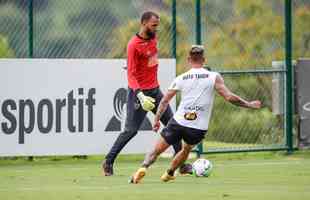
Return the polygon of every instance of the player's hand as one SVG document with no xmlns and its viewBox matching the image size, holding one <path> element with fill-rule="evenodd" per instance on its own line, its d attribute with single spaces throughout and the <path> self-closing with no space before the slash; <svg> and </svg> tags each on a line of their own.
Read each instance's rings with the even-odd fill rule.
<svg viewBox="0 0 310 200">
<path fill-rule="evenodd" d="M 261 101 L 257 100 L 249 102 L 249 107 L 254 109 L 258 109 L 261 108 Z"/>
<path fill-rule="evenodd" d="M 159 130 L 160 126 L 160 121 L 154 121 L 153 127 L 153 131 L 157 132 Z"/>
<path fill-rule="evenodd" d="M 150 111 L 154 109 L 155 107 L 155 99 L 151 97 L 144 95 L 143 92 L 139 92 L 137 95 L 138 98 L 142 107 L 145 111 Z"/>
</svg>

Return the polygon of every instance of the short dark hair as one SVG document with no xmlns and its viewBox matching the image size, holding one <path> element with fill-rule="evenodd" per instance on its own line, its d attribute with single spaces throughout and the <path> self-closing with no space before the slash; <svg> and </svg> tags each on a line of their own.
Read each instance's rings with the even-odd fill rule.
<svg viewBox="0 0 310 200">
<path fill-rule="evenodd" d="M 159 19 L 159 15 L 154 12 L 150 11 L 147 11 L 143 13 L 141 17 L 141 22 L 142 24 L 145 20 L 146 21 L 150 20 L 153 16 L 157 18 L 158 19 Z"/>
<path fill-rule="evenodd" d="M 192 45 L 191 49 L 189 53 L 190 59 L 195 62 L 199 62 L 203 61 L 204 57 L 204 47 L 201 45 Z"/>
</svg>

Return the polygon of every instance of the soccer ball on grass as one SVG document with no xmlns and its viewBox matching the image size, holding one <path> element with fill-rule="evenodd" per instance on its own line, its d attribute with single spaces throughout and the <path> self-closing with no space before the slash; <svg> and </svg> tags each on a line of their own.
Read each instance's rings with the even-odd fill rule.
<svg viewBox="0 0 310 200">
<path fill-rule="evenodd" d="M 213 167 L 211 162 L 209 160 L 202 158 L 198 159 L 192 164 L 192 170 L 194 175 L 198 177 L 206 177 L 210 176 Z"/>
</svg>

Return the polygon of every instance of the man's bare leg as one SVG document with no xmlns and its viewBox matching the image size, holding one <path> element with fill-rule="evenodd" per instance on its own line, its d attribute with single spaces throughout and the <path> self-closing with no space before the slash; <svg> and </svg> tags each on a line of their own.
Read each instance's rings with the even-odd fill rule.
<svg viewBox="0 0 310 200">
<path fill-rule="evenodd" d="M 179 151 L 172 161 L 170 165 L 170 168 L 162 175 L 161 180 L 165 182 L 169 181 L 170 180 L 174 180 L 175 178 L 174 174 L 176 169 L 185 162 L 189 155 L 189 154 L 194 146 L 195 145 L 184 144 L 181 151 Z"/>
<path fill-rule="evenodd" d="M 144 160 L 141 168 L 139 168 L 131 178 L 130 181 L 130 183 L 134 183 L 136 184 L 140 182 L 145 175 L 146 173 L 146 169 L 154 163 L 159 155 L 167 149 L 170 145 L 161 137 L 160 137 L 156 144 L 154 149 L 149 153 L 145 156 L 145 160 Z"/>
<path fill-rule="evenodd" d="M 142 166 L 143 167 L 147 168 L 155 162 L 158 156 L 166 150 L 170 145 L 161 137 L 160 137 L 155 146 L 154 150 L 149 153 L 146 155 L 144 160 Z"/>
</svg>

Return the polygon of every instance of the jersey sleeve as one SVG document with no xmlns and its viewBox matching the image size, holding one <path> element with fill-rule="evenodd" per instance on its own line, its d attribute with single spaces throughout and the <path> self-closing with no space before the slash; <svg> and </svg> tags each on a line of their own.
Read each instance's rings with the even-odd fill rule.
<svg viewBox="0 0 310 200">
<path fill-rule="evenodd" d="M 217 72 L 213 72 L 213 75 L 214 79 L 213 77 L 214 81 L 213 79 L 214 83 L 215 83 L 217 76 L 221 76 L 221 74 Z"/>
<path fill-rule="evenodd" d="M 140 87 L 139 82 L 137 80 L 136 76 L 137 76 L 136 59 L 136 49 L 134 45 L 133 44 L 129 44 L 127 48 L 127 63 L 128 69 L 127 67 L 129 77 L 133 83 L 133 84 L 137 86 L 137 89 L 141 88 Z"/>
<path fill-rule="evenodd" d="M 182 90 L 181 78 L 179 77 L 175 78 L 174 80 L 169 87 L 168 90 L 175 90 L 179 91 Z"/>
</svg>

